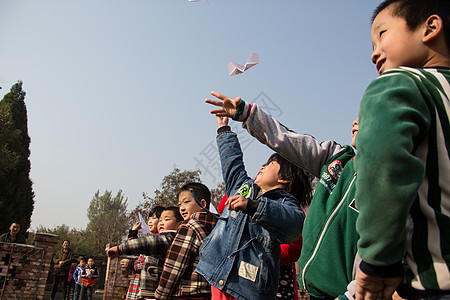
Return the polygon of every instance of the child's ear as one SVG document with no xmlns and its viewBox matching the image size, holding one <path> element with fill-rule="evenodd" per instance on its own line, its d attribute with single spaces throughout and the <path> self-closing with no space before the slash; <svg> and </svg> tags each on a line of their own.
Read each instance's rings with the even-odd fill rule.
<svg viewBox="0 0 450 300">
<path fill-rule="evenodd" d="M 443 33 L 443 22 L 440 16 L 436 15 L 432 15 L 424 22 L 425 30 L 423 38 L 423 42 L 428 42 L 433 40 L 437 37 L 442 33 Z"/>
<path fill-rule="evenodd" d="M 282 184 L 286 184 L 286 185 L 290 183 L 290 180 L 278 179 L 278 183 Z"/>
<path fill-rule="evenodd" d="M 201 202 L 202 207 L 207 208 L 208 209 L 206 200 L 205 199 L 201 199 L 200 204 Z"/>
</svg>

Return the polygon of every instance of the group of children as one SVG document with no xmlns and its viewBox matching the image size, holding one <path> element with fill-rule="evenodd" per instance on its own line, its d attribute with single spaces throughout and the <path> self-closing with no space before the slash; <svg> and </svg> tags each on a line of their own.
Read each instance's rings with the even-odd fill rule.
<svg viewBox="0 0 450 300">
<path fill-rule="evenodd" d="M 87 300 L 87 299 L 91 300 L 94 290 L 94 285 L 96 280 L 99 276 L 98 270 L 95 266 L 95 262 L 93 258 L 88 258 L 86 262 L 86 257 L 79 257 L 78 263 L 72 263 L 67 280 L 68 281 L 67 288 L 65 294 L 65 299 L 70 300 Z"/>
<path fill-rule="evenodd" d="M 208 188 L 200 183 L 188 183 L 179 190 L 178 201 L 179 207 L 171 207 L 163 208 L 157 226 L 157 234 L 149 235 L 139 238 L 130 238 L 120 245 L 108 249 L 107 253 L 110 258 L 115 258 L 122 254 L 135 255 L 143 254 L 144 258 L 134 261 L 126 260 L 121 261 L 122 266 L 135 272 L 140 270 L 139 289 L 132 289 L 138 291 L 137 298 L 152 299 L 156 298 L 163 299 L 186 297 L 204 299 L 210 296 L 210 287 L 207 281 L 200 275 L 194 271 L 199 259 L 199 247 L 212 230 L 216 222 L 216 217 L 204 211 L 203 208 L 209 207 L 211 197 Z M 157 212 L 153 211 L 149 219 L 149 224 Z M 140 224 L 136 223 L 132 230 L 138 229 Z M 127 295 L 131 299 L 135 296 Z"/>
<path fill-rule="evenodd" d="M 218 140 L 224 172 L 228 176 L 225 180 L 227 189 L 227 195 L 233 195 L 226 199 L 225 208 L 220 216 L 212 214 L 208 209 L 210 204 L 210 192 L 206 186 L 200 183 L 189 183 L 183 186 L 178 193 L 178 207 L 154 208 L 149 217 L 149 228 L 155 233 L 138 239 L 136 231 L 142 226 L 138 221 L 130 232 L 128 240 L 120 245 L 108 249 L 107 253 L 110 258 L 115 258 L 122 254 L 141 255 L 136 261 L 124 259 L 120 262 L 123 268 L 140 274 L 139 284 L 131 283 L 127 299 L 207 299 L 221 295 L 225 297 L 248 295 L 251 299 L 260 298 L 272 299 L 276 297 L 280 280 L 279 273 L 281 256 L 280 243 L 294 243 L 299 239 L 303 222 L 304 214 L 300 208 L 300 204 L 308 205 L 311 192 L 309 178 L 303 171 L 276 154 L 272 155 L 253 181 L 247 174 L 243 166 L 242 154 L 236 134 L 232 133 L 226 123 L 226 118 L 218 118 L 219 130 Z M 162 210 L 156 232 L 154 222 L 158 215 L 158 210 Z M 257 269 L 264 270 L 264 276 L 257 276 Z M 216 280 L 207 275 L 217 273 Z M 279 223 L 280 219 L 292 220 Z M 218 274 L 219 270 L 226 273 Z M 222 249 L 222 254 L 216 251 Z M 295 295 L 295 290 L 289 296 Z"/>
<path fill-rule="evenodd" d="M 277 295 L 280 277 L 281 244 L 290 244 L 304 237 L 299 264 L 298 284 L 309 293 L 311 299 L 390 299 L 396 289 L 402 297 L 409 299 L 450 299 L 450 184 L 450 123 L 450 0 L 385 0 L 376 9 L 373 17 L 371 34 L 374 50 L 372 57 L 380 76 L 370 84 L 363 97 L 359 115 L 352 125 L 352 146 L 342 146 L 333 141 L 319 142 L 309 135 L 296 133 L 285 127 L 255 104 L 251 105 L 240 98 L 231 98 L 212 91 L 219 100 L 207 99 L 208 103 L 219 107 L 210 112 L 216 115 L 218 127 L 217 141 L 227 196 L 223 212 L 217 216 L 208 210 L 210 199 L 209 190 L 201 184 L 187 184 L 178 193 L 179 211 L 184 221 L 172 220 L 173 227 L 162 228 L 157 235 L 132 239 L 108 250 L 108 257 L 115 258 L 122 254 L 142 254 L 155 258 L 156 264 L 148 264 L 145 275 L 154 278 L 153 290 L 148 293 L 141 292 L 140 297 L 152 299 L 274 299 Z M 228 125 L 228 116 L 241 123 L 251 135 L 277 152 L 263 166 L 253 180 L 244 169 L 242 152 L 236 135 Z M 306 221 L 301 206 L 309 203 L 308 176 L 303 170 L 319 178 Z"/>
</svg>

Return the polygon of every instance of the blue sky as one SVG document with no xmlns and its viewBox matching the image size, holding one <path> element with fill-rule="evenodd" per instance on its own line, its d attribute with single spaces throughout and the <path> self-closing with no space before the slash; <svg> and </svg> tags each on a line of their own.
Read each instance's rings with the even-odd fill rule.
<svg viewBox="0 0 450 300">
<path fill-rule="evenodd" d="M 143 200 L 142 191 L 152 195 L 154 190 L 159 188 L 162 178 L 177 167 L 183 170 L 202 169 L 202 181 L 214 188 L 220 179 L 217 170 L 218 159 L 213 147 L 216 128 L 215 118 L 209 114 L 210 107 L 203 102 L 212 89 L 233 97 L 240 96 L 247 101 L 268 103 L 276 117 L 284 124 L 298 132 L 311 134 L 321 141 L 331 139 L 347 145 L 351 140 L 351 123 L 358 114 L 360 100 L 367 85 L 378 75 L 371 61 L 370 20 L 372 12 L 380 1 L 347 0 L 343 1 L 270 1 L 214 0 L 195 2 L 184 0 L 15 1 L 3 0 L 0 5 L 0 99 L 20 79 L 27 94 L 28 124 L 31 141 L 31 178 L 34 182 L 35 208 L 32 218 L 32 229 L 40 225 L 51 227 L 62 224 L 81 229 L 87 225 L 86 210 L 95 192 L 123 190 L 130 210 Z M 240 132 L 239 136 L 245 144 L 244 159 L 250 174 L 254 174 L 271 153 L 265 146 L 251 140 L 246 132 Z M 244 64 L 251 52 L 259 53 L 260 63 L 243 74 L 229 77 L 226 64 L 230 61 Z"/>
</svg>

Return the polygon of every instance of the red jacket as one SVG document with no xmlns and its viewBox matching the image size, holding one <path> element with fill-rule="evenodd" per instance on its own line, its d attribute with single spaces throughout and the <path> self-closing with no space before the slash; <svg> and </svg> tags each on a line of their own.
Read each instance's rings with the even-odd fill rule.
<svg viewBox="0 0 450 300">
<path fill-rule="evenodd" d="M 89 265 L 86 265 L 82 272 L 81 277 L 82 277 L 82 281 L 85 286 L 89 286 L 94 285 L 95 281 L 95 279 L 99 277 L 99 275 L 98 271 L 96 267 L 89 267 Z M 89 279 L 89 275 L 93 275 L 90 277 Z"/>
</svg>

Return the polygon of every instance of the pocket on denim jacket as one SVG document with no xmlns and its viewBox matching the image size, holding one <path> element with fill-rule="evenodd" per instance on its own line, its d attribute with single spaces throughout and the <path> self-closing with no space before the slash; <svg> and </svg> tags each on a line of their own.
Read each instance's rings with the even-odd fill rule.
<svg viewBox="0 0 450 300">
<path fill-rule="evenodd" d="M 271 264 L 270 260 L 265 253 L 259 253 L 260 266 L 260 270 L 257 283 L 259 292 L 265 294 L 272 293 L 276 293 L 278 286 L 278 273 L 276 274 L 275 270 Z"/>
</svg>

